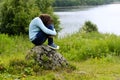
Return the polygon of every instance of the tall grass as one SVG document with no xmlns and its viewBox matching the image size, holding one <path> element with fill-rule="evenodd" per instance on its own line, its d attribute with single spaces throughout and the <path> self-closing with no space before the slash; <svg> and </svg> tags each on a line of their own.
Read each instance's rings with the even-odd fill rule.
<svg viewBox="0 0 120 80">
<path fill-rule="evenodd" d="M 83 60 L 91 58 L 95 58 L 95 57 L 99 58 L 104 57 L 110 55 L 119 56 L 120 54 L 120 36 L 117 36 L 113 34 L 102 34 L 94 32 L 92 33 L 78 33 L 68 37 L 61 40 L 59 40 L 59 43 L 61 47 L 60 52 L 66 57 L 70 60 L 77 60 L 75 61 Z"/>
<path fill-rule="evenodd" d="M 94 32 L 90 33 L 77 33 L 62 39 L 55 39 L 55 44 L 56 42 L 59 46 L 60 44 L 60 53 L 64 55 L 68 60 L 74 60 L 76 61 L 83 60 L 91 58 L 95 58 L 95 57 L 99 58 L 104 57 L 110 55 L 119 56 L 120 54 L 120 36 L 117 36 L 113 34 L 102 34 Z M 31 49 L 33 46 L 33 45 L 29 40 L 27 36 L 10 36 L 3 34 L 1 34 L 0 37 L 0 60 L 1 58 L 3 62 L 4 58 L 7 62 L 7 59 L 11 59 L 8 57 L 17 58 L 22 58 L 26 55 L 27 51 Z M 5 58 L 6 57 L 8 58 Z"/>
<path fill-rule="evenodd" d="M 24 59 L 24 57 L 29 49 L 33 46 L 28 39 L 28 37 L 26 36 L 21 36 L 23 35 L 19 36 L 9 36 L 4 34 L 0 34 L 0 61 L 4 62 L 4 64 L 10 63 L 9 62 L 10 60 L 16 58 L 20 59 Z"/>
</svg>

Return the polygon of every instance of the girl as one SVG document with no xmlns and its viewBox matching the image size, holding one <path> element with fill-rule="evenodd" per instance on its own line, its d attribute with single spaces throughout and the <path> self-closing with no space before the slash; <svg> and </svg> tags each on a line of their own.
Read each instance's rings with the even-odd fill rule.
<svg viewBox="0 0 120 80">
<path fill-rule="evenodd" d="M 57 35 L 56 34 L 56 32 L 53 25 L 53 21 L 51 17 L 47 14 L 42 14 L 38 17 L 36 17 L 30 22 L 29 29 L 29 38 L 31 42 L 37 46 L 38 45 L 42 45 L 48 38 L 48 46 L 53 49 L 59 49 L 59 45 L 58 47 L 55 43 L 54 45 L 53 38 L 53 36 Z"/>
</svg>

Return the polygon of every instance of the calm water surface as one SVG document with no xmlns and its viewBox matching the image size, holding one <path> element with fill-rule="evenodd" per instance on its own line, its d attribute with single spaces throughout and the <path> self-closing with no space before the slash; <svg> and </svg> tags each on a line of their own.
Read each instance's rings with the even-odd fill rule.
<svg viewBox="0 0 120 80">
<path fill-rule="evenodd" d="M 84 22 L 89 20 L 98 26 L 98 28 L 99 32 L 106 33 L 113 33 L 119 35 L 120 35 L 120 4 L 108 4 L 110 5 L 105 5 L 89 8 L 81 9 L 77 8 L 79 9 L 70 9 L 65 11 L 64 9 L 64 11 L 56 12 L 54 13 L 57 14 L 59 16 L 61 24 L 60 25 L 63 29 L 58 33 L 59 35 L 59 37 L 63 37 L 67 35 L 71 34 L 78 31 L 80 28 L 84 23 Z"/>
</svg>

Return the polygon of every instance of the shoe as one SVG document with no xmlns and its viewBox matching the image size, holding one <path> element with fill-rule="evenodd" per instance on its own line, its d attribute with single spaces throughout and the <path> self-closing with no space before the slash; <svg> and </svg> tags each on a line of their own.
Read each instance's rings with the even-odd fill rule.
<svg viewBox="0 0 120 80">
<path fill-rule="evenodd" d="M 57 45 L 53 43 L 54 44 L 48 45 L 48 46 L 53 49 L 59 49 L 59 45 L 58 47 Z"/>
</svg>

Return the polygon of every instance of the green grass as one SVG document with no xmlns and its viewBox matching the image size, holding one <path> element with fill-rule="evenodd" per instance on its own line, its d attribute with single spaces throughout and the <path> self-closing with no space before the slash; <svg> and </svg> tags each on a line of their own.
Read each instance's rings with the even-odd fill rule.
<svg viewBox="0 0 120 80">
<path fill-rule="evenodd" d="M 117 36 L 113 34 L 107 34 L 91 33 L 79 33 L 75 34 L 69 37 L 63 39 L 58 42 L 61 47 L 60 52 L 70 60 L 76 60 L 74 61 L 85 60 L 91 58 L 96 58 L 94 57 L 100 58 L 105 56 L 112 55 L 119 56 L 120 54 L 120 36 Z"/>
<path fill-rule="evenodd" d="M 9 37 L 8 35 L 1 34 L 0 37 L 0 61 L 4 62 L 6 64 L 12 59 L 16 58 L 23 59 L 25 55 L 28 51 L 31 47 L 32 48 L 33 45 L 30 43 L 27 37 L 28 36 L 13 36 Z"/>
<path fill-rule="evenodd" d="M 73 71 L 66 70 L 62 71 L 63 70 L 55 71 L 49 70 L 41 71 L 39 75 L 35 74 L 29 75 L 22 74 L 18 74 L 14 75 L 9 73 L 10 74 L 6 73 L 0 74 L 0 79 L 3 80 L 12 80 L 16 79 L 25 80 L 117 80 L 117 79 L 119 80 L 120 78 L 120 68 L 119 70 L 120 64 L 119 64 L 120 62 L 111 62 L 110 60 L 110 62 L 106 60 L 108 58 L 103 58 L 105 59 L 92 59 L 80 62 L 69 62 L 71 63 L 75 65 L 76 65 L 77 69 Z M 112 57 L 111 59 L 113 59 Z"/>
<path fill-rule="evenodd" d="M 27 61 L 26 62 L 25 57 L 27 53 L 34 45 L 29 41 L 28 36 L 22 36 L 24 35 L 18 36 L 9 36 L 4 34 L 0 34 L 0 80 L 119 80 L 120 78 L 120 62 L 119 58 L 120 54 L 120 36 L 117 36 L 113 34 L 108 34 L 90 33 L 77 33 L 62 39 L 55 39 L 55 43 L 56 43 L 60 46 L 60 50 L 58 50 L 69 62 L 72 66 L 72 68 L 55 70 L 44 70 L 42 69 L 32 61 Z"/>
</svg>

